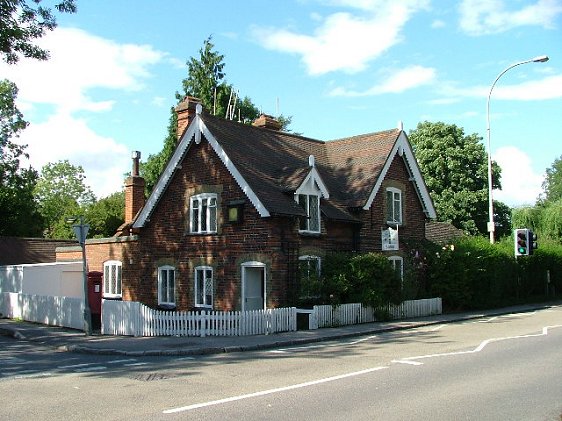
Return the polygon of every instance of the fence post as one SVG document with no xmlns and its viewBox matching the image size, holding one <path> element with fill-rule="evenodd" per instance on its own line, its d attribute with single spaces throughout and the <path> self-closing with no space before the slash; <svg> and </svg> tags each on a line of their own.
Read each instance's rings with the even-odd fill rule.
<svg viewBox="0 0 562 421">
<path fill-rule="evenodd" d="M 206 321 L 207 323 L 206 311 L 204 310 L 203 309 L 200 313 L 201 317 L 201 324 L 200 322 L 201 330 L 201 337 L 205 337 L 206 335 Z"/>
</svg>

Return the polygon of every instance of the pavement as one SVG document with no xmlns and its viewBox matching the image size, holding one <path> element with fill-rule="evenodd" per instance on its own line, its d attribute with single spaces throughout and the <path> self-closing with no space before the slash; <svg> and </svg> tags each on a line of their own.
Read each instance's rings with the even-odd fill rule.
<svg viewBox="0 0 562 421">
<path fill-rule="evenodd" d="M 266 335 L 223 337 L 210 336 L 206 337 L 197 337 L 177 336 L 143 337 L 92 335 L 85 335 L 83 331 L 73 329 L 57 327 L 10 319 L 0 319 L 0 335 L 7 335 L 16 339 L 51 347 L 61 351 L 113 355 L 142 356 L 160 356 L 199 355 L 251 351 L 275 348 L 289 347 L 319 342 L 416 328 L 426 326 L 493 317 L 508 314 L 530 312 L 546 308 L 562 306 L 562 301 L 545 303 L 522 305 L 489 310 L 458 313 L 452 313 L 402 320 L 370 323 L 341 327 L 312 330 L 303 330 Z"/>
</svg>

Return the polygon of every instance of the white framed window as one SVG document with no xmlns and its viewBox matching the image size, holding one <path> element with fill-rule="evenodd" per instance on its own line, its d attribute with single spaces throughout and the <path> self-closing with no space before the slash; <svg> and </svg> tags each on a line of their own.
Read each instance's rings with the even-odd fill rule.
<svg viewBox="0 0 562 421">
<path fill-rule="evenodd" d="M 301 232 L 320 233 L 320 198 L 318 195 L 308 194 L 298 194 L 297 196 L 299 205 L 301 205 L 305 210 L 307 216 L 300 219 L 300 224 L 299 231 Z"/>
<path fill-rule="evenodd" d="M 321 258 L 318 256 L 308 255 L 304 255 L 299 257 L 299 265 L 301 277 L 305 279 L 309 279 L 318 278 L 321 273 Z"/>
<path fill-rule="evenodd" d="M 158 268 L 158 305 L 175 305 L 175 267 L 169 265 L 165 265 Z"/>
<path fill-rule="evenodd" d="M 395 272 L 399 277 L 403 282 L 404 267 L 403 269 L 403 258 L 399 256 L 390 256 L 388 259 L 390 262 Z"/>
<path fill-rule="evenodd" d="M 213 308 L 213 271 L 212 267 L 206 266 L 200 266 L 195 268 L 195 307 L 202 307 Z"/>
<path fill-rule="evenodd" d="M 122 264 L 120 261 L 116 261 L 112 260 L 104 263 L 103 294 L 104 298 L 122 298 Z"/>
<path fill-rule="evenodd" d="M 202 193 L 204 194 L 195 195 L 190 198 L 190 233 L 199 233 L 204 234 L 217 232 L 217 194 L 213 193 Z"/>
<path fill-rule="evenodd" d="M 388 187 L 386 190 L 386 216 L 388 224 L 402 224 L 403 220 L 402 215 L 402 194 L 401 190 L 393 187 Z"/>
</svg>

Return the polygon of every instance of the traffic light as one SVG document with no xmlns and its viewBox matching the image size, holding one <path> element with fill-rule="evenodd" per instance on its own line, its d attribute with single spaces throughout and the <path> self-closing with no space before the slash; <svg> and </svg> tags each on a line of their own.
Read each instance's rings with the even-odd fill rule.
<svg viewBox="0 0 562 421">
<path fill-rule="evenodd" d="M 525 256 L 529 255 L 530 250 L 529 243 L 529 230 L 525 228 L 526 229 L 516 229 L 514 233 L 514 238 L 515 256 Z"/>
<path fill-rule="evenodd" d="M 528 232 L 528 239 L 529 245 L 528 243 L 529 249 L 529 255 L 532 255 L 535 249 L 536 250 L 538 247 L 538 241 L 537 243 L 538 238 L 537 234 L 533 233 L 530 229 Z"/>
</svg>

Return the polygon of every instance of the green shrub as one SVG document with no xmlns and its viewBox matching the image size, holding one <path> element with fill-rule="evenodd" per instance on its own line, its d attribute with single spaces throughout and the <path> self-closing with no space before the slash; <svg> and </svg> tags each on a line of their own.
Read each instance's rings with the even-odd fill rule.
<svg viewBox="0 0 562 421">
<path fill-rule="evenodd" d="M 323 295 L 325 302 L 335 305 L 345 303 L 359 302 L 369 306 L 375 307 L 392 303 L 398 303 L 402 302 L 401 289 L 401 282 L 392 267 L 386 256 L 377 253 L 357 254 L 336 253 L 326 256 L 324 263 L 324 291 Z"/>
<path fill-rule="evenodd" d="M 429 265 L 428 276 L 432 295 L 442 297 L 445 308 L 449 310 L 488 308 L 532 301 L 546 298 L 546 271 L 550 270 L 551 285 L 557 293 L 562 292 L 562 246 L 548 242 L 531 256 L 515 258 L 513 240 L 508 238 L 492 245 L 485 237 L 463 237 L 432 255 Z"/>
</svg>

